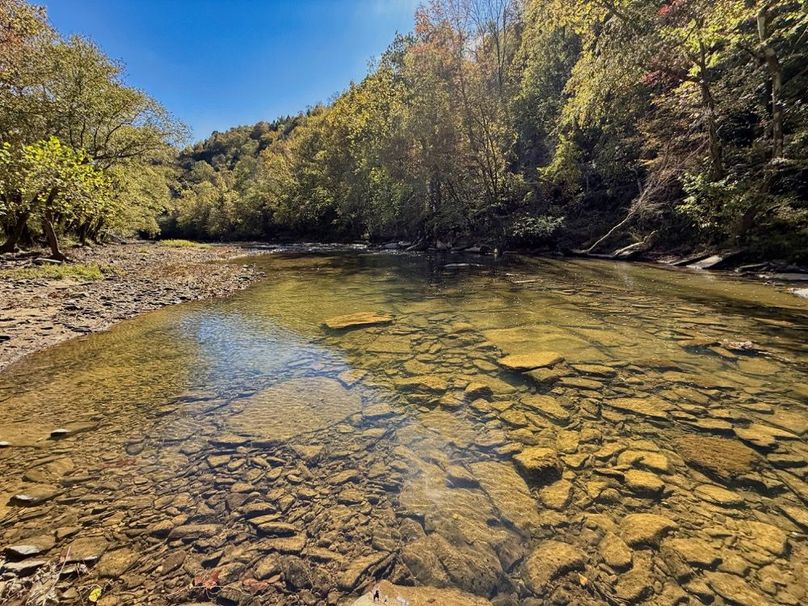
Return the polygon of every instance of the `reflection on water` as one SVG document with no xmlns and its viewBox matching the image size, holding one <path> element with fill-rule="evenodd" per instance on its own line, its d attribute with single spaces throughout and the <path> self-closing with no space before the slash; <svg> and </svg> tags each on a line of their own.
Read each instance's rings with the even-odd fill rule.
<svg viewBox="0 0 808 606">
<path fill-rule="evenodd" d="M 407 585 L 456 588 L 504 604 L 564 604 L 677 603 L 798 604 L 805 599 L 808 450 L 806 350 L 808 303 L 766 286 L 637 265 L 561 260 L 488 261 L 349 253 L 330 256 L 271 256 L 257 258 L 268 279 L 230 298 L 168 308 L 30 357 L 0 375 L 0 456 L 0 537 L 6 550 L 5 578 L 26 576 L 67 550 L 90 569 L 78 580 L 66 574 L 59 585 L 64 603 L 85 603 L 85 590 L 98 581 L 117 603 L 185 603 L 208 599 L 231 603 L 294 604 L 337 603 L 379 578 Z M 389 313 L 393 323 L 333 332 L 323 327 L 325 320 L 358 312 Z"/>
</svg>

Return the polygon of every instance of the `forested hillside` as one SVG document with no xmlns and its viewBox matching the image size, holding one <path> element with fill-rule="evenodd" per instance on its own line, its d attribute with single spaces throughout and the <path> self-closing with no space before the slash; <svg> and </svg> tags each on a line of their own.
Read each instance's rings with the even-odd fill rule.
<svg viewBox="0 0 808 606">
<path fill-rule="evenodd" d="M 179 153 L 171 166 L 165 161 L 180 129 L 153 100 L 121 83 L 119 68 L 86 39 L 60 40 L 38 12 L 18 0 L 4 0 L 0 75 L 3 191 L 0 216 L 9 245 L 54 232 L 86 237 L 109 231 L 155 232 L 158 215 L 163 234 L 214 240 L 286 238 L 404 240 L 424 245 L 485 243 L 501 247 L 554 247 L 606 252 L 631 244 L 655 249 L 746 248 L 761 256 L 805 259 L 808 235 L 808 4 L 802 0 L 435 0 L 417 10 L 413 32 L 397 37 L 361 82 L 352 85 L 329 104 L 313 107 L 299 115 L 216 133 Z"/>
<path fill-rule="evenodd" d="M 460 241 L 483 240 L 506 246 L 556 245 L 607 250 L 640 241 L 655 247 L 746 246 L 768 255 L 791 255 L 808 248 L 808 25 L 806 2 L 729 0 L 439 0 L 417 10 L 414 33 L 397 38 L 360 83 L 352 85 L 333 102 L 291 119 L 218 133 L 181 154 L 181 194 L 169 230 L 195 237 L 252 238 L 294 234 L 314 237 Z"/>
<path fill-rule="evenodd" d="M 145 94 L 123 84 L 122 66 L 110 59 L 89 40 L 78 37 L 63 39 L 48 25 L 44 11 L 21 0 L 0 0 L 0 225 L 5 235 L 0 252 L 12 251 L 18 246 L 28 246 L 41 239 L 49 244 L 53 258 L 64 259 L 59 240 L 64 234 L 82 242 L 111 233 L 158 233 L 156 218 L 171 207 L 175 145 L 184 140 L 184 128 L 171 118 L 163 107 Z"/>
</svg>

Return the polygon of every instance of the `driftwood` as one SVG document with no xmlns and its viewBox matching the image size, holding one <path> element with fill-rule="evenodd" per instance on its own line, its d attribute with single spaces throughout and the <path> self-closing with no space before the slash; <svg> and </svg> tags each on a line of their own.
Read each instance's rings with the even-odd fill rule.
<svg viewBox="0 0 808 606">
<path fill-rule="evenodd" d="M 591 254 L 605 242 L 632 222 L 635 217 L 651 214 L 658 211 L 658 195 L 665 191 L 674 179 L 681 171 L 680 166 L 671 166 L 672 156 L 669 147 L 666 147 L 657 167 L 651 171 L 645 183 L 638 184 L 640 193 L 632 202 L 624 218 L 612 227 L 589 247 L 580 252 L 587 254 Z"/>
</svg>

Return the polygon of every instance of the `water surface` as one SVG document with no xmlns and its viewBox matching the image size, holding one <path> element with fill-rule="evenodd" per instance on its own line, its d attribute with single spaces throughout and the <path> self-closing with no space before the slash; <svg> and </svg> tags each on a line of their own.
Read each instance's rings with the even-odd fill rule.
<svg viewBox="0 0 808 606">
<path fill-rule="evenodd" d="M 82 603 L 94 583 L 122 603 L 186 603 L 208 599 L 243 604 L 252 593 L 261 604 L 338 603 L 374 580 L 457 588 L 507 604 L 731 603 L 798 604 L 805 599 L 808 450 L 807 301 L 764 285 L 648 266 L 587 261 L 408 256 L 351 252 L 343 254 L 271 255 L 250 259 L 267 272 L 266 279 L 230 298 L 169 307 L 26 358 L 0 375 L 0 440 L 11 445 L 0 450 L 0 537 L 2 546 L 34 545 L 37 549 L 7 555 L 5 578 L 42 570 L 61 553 L 75 561 L 61 582 L 63 603 Z M 330 332 L 323 322 L 354 311 L 390 314 L 392 324 Z M 502 366 L 504 355 L 550 353 L 554 363 L 528 373 Z"/>
</svg>

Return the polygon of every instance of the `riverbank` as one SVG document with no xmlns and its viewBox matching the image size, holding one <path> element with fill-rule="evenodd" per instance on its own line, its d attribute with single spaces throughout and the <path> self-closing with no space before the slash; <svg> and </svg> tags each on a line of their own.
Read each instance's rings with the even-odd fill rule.
<svg viewBox="0 0 808 606">
<path fill-rule="evenodd" d="M 186 301 L 224 296 L 243 288 L 262 275 L 253 266 L 222 262 L 252 252 L 238 245 L 204 246 L 168 246 L 164 244 L 139 241 L 92 248 L 77 248 L 69 251 L 72 263 L 68 266 L 38 265 L 28 256 L 0 257 L 0 371 L 24 356 L 80 335 L 105 330 L 115 323 L 153 309 Z"/>
</svg>

